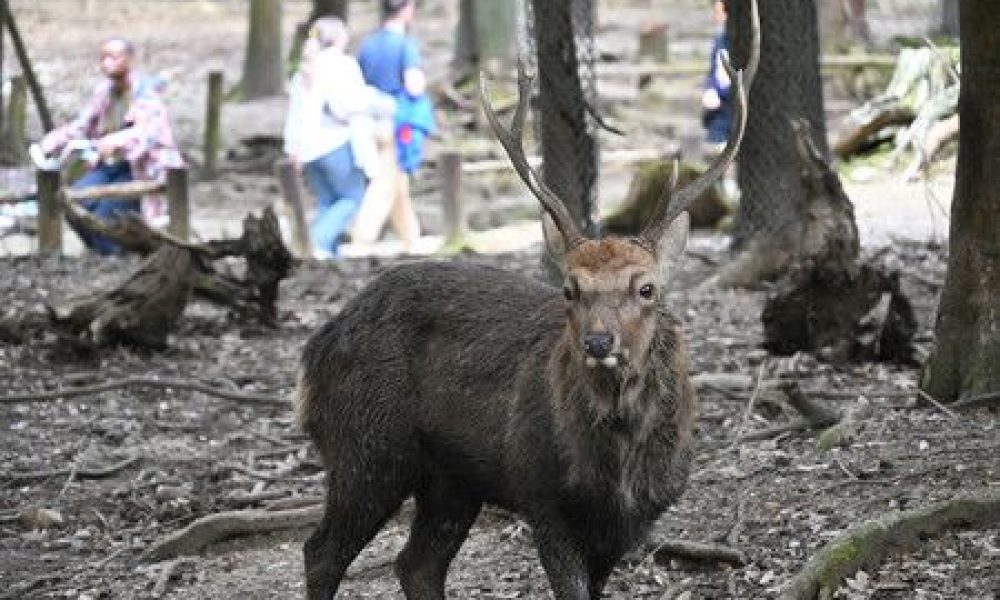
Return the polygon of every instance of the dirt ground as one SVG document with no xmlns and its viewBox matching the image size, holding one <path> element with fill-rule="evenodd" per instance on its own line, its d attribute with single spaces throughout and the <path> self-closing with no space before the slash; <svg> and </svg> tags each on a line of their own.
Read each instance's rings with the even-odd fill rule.
<svg viewBox="0 0 1000 600">
<path fill-rule="evenodd" d="M 123 387 L 64 399 L 0 404 L 0 598 L 281 598 L 302 596 L 301 544 L 309 528 L 227 540 L 181 561 L 144 562 L 141 556 L 154 542 L 207 514 L 246 508 L 270 510 L 311 502 L 323 493 L 320 470 L 284 399 L 292 393 L 297 358 L 306 339 L 379 271 L 408 257 L 362 257 L 336 262 L 305 261 L 282 286 L 277 327 L 242 324 L 214 305 L 189 304 L 167 349 L 156 353 L 115 347 L 82 357 L 50 334 L 18 342 L 0 338 L 0 394 L 34 394 L 143 377 L 184 384 Z M 646 545 L 617 568 L 605 593 L 608 598 L 773 598 L 821 546 L 854 525 L 888 512 L 919 507 L 1000 485 L 998 413 L 986 409 L 954 415 L 916 402 L 917 366 L 879 364 L 834 367 L 805 354 L 778 358 L 761 350 L 760 310 L 767 292 L 697 288 L 726 257 L 724 235 L 697 233 L 667 301 L 683 320 L 695 376 L 717 382 L 701 386 L 695 467 L 683 499 L 660 518 Z M 243 46 L 243 3 L 197 0 L 181 2 L 13 0 L 12 4 L 58 116 L 65 117 L 93 82 L 92 49 L 102 36 L 125 29 L 136 39 L 151 70 L 175 71 L 170 88 L 180 138 L 196 162 L 207 70 L 223 69 L 229 82 L 238 80 Z M 944 163 L 929 183 L 900 184 L 894 172 L 866 167 L 844 168 L 845 186 L 854 201 L 866 257 L 899 272 L 920 322 L 917 344 L 921 357 L 931 349 L 934 306 L 944 278 L 951 164 Z M 947 531 L 853 576 L 835 594 L 841 598 L 1000 598 L 1000 530 Z M 551 595 L 525 526 L 509 514 L 490 509 L 482 514 L 449 573 L 448 598 L 537 598 Z M 67 257 L 0 256 L 2 316 L 44 313 L 46 303 L 112 286 L 138 266 L 137 257 L 101 258 L 76 252 Z M 839 444 L 823 449 L 813 433 L 791 431 L 754 442 L 737 439 L 796 418 L 784 404 L 760 400 L 747 415 L 751 388 L 718 385 L 720 373 L 745 380 L 794 379 L 808 396 L 853 419 L 853 431 Z M 534 276 L 541 252 L 537 223 L 515 210 L 501 213 L 485 190 L 518 187 L 472 181 L 467 185 L 479 223 L 503 227 L 481 232 L 479 251 L 459 256 Z M 244 213 L 277 203 L 278 189 L 271 175 L 228 170 L 216 181 L 194 184 L 194 227 L 203 238 L 237 234 Z M 402 598 L 390 562 L 405 541 L 409 511 L 405 506 L 353 564 L 339 598 Z M 226 146 L 238 149 L 241 136 L 275 132 L 283 115 L 283 100 L 225 106 Z M 723 543 L 744 550 L 749 562 L 739 565 L 656 559 L 651 548 L 667 539 Z M 654 3 L 694 33 L 677 35 L 680 48 L 698 46 L 707 32 L 700 20 L 667 3 Z M 626 168 L 606 170 L 602 188 L 613 202 L 624 191 Z M 614 15 L 621 26 L 640 22 L 649 3 L 637 2 Z M 430 184 L 418 188 L 423 217 L 432 222 L 437 201 Z M 196 387 L 278 399 L 274 405 L 227 399 Z M 306 3 L 286 1 L 286 32 L 306 12 Z M 358 30 L 374 21 L 370 3 L 354 2 Z M 432 49 L 448 43 L 430 18 L 423 28 Z M 674 102 L 696 99 L 695 81 L 687 81 Z M 447 19 L 444 3 L 426 2 L 429 17 Z M 691 113 L 677 117 L 680 132 L 695 126 Z"/>
</svg>

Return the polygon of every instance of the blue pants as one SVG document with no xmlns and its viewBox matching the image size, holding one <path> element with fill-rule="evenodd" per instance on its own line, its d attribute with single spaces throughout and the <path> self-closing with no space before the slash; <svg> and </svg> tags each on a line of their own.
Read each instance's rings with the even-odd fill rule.
<svg viewBox="0 0 1000 600">
<path fill-rule="evenodd" d="M 364 173 L 355 164 L 350 142 L 346 143 L 333 151 L 304 165 L 304 172 L 307 183 L 317 202 L 317 212 L 310 231 L 315 248 L 335 255 L 342 235 L 347 229 L 358 212 L 365 193 L 367 182 Z"/>
<path fill-rule="evenodd" d="M 133 181 L 129 164 L 123 161 L 113 165 L 100 164 L 86 173 L 71 186 L 75 189 L 80 189 L 93 186 L 129 182 Z M 139 211 L 139 199 L 97 199 L 84 201 L 81 204 L 86 210 L 102 221 L 113 221 L 121 213 Z M 81 229 L 73 225 L 73 228 L 87 247 L 103 255 L 121 254 L 121 249 L 117 244 L 106 238 Z"/>
</svg>

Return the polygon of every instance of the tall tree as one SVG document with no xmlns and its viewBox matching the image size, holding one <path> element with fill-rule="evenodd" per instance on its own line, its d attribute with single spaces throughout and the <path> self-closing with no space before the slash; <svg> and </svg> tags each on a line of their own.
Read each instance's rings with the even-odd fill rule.
<svg viewBox="0 0 1000 600">
<path fill-rule="evenodd" d="M 498 2 L 494 0 L 459 0 L 459 17 L 456 28 L 455 44 L 452 64 L 460 79 L 477 72 L 480 67 L 493 60 L 502 60 L 511 58 L 514 44 L 514 36 L 517 8 L 517 2 Z"/>
<path fill-rule="evenodd" d="M 247 100 L 280 94 L 283 90 L 284 78 L 281 49 L 282 29 L 282 0 L 250 0 L 250 7 L 248 37 L 241 88 L 241 97 Z"/>
<path fill-rule="evenodd" d="M 941 5 L 940 9 L 941 20 L 939 32 L 943 35 L 953 37 L 958 37 L 960 33 L 959 18 L 959 0 L 940 0 Z"/>
<path fill-rule="evenodd" d="M 789 220 L 801 218 L 797 208 L 805 192 L 799 171 L 797 151 L 791 121 L 803 118 L 809 125 L 818 148 L 824 157 L 829 157 L 823 108 L 822 84 L 819 66 L 819 39 L 815 0 L 766 0 L 759 2 L 761 41 L 759 70 L 749 91 L 748 124 L 738 160 L 738 175 L 741 197 L 734 226 L 734 248 L 744 248 L 754 236 L 772 235 Z M 749 0 L 729 0 L 728 31 L 735 65 L 744 66 L 749 51 L 750 5 Z"/>
<path fill-rule="evenodd" d="M 550 0 L 533 0 L 534 36 L 538 58 L 539 100 L 541 119 L 541 141 L 543 160 L 543 176 L 547 185 L 563 199 L 571 215 L 584 231 L 592 232 L 594 228 L 594 197 L 596 190 L 598 159 L 598 150 L 595 138 L 588 129 L 587 114 L 587 100 L 580 77 L 573 13 L 590 16 L 592 22 L 593 0 L 571 0 L 554 2 Z M 582 23 L 576 26 L 586 29 Z"/>
<path fill-rule="evenodd" d="M 1000 18 L 1000 13 L 994 0 L 962 0 L 960 4 L 961 86 L 959 105 L 960 132 L 955 185 L 951 211 L 948 267 L 935 325 L 935 347 L 924 369 L 921 385 L 924 391 L 943 402 L 963 397 L 1000 392 L 1000 237 L 995 226 L 1000 222 L 1000 102 Z"/>
</svg>

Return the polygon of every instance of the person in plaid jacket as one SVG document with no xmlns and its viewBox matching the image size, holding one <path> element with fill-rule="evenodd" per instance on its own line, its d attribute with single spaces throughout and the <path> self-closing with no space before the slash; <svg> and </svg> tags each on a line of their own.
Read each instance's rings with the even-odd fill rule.
<svg viewBox="0 0 1000 600">
<path fill-rule="evenodd" d="M 164 178 L 168 168 L 182 166 L 183 162 L 170 125 L 167 109 L 160 94 L 162 83 L 160 79 L 139 74 L 132 68 L 135 50 L 130 42 L 122 38 L 111 38 L 101 44 L 100 69 L 107 78 L 98 85 L 90 100 L 73 121 L 48 133 L 39 144 L 45 154 L 56 154 L 70 141 L 83 139 L 91 141 L 94 149 L 88 162 L 85 174 L 73 184 L 74 188 L 142 180 L 159 180 Z M 155 226 L 164 224 L 166 215 L 165 201 L 160 195 L 137 199 L 102 199 L 85 201 L 82 206 L 102 220 L 113 220 L 120 212 L 139 212 Z M 108 239 L 77 228 L 77 232 L 86 246 L 102 254 L 120 253 L 118 245 Z"/>
</svg>

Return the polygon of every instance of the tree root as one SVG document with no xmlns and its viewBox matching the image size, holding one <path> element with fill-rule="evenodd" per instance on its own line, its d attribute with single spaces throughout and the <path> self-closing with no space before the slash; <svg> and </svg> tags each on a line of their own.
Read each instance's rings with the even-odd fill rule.
<svg viewBox="0 0 1000 600">
<path fill-rule="evenodd" d="M 142 457 L 136 454 L 116 463 L 101 467 L 77 467 L 64 469 L 24 472 L 11 472 L 0 476 L 3 479 L 14 482 L 24 482 L 66 476 L 72 474 L 75 478 L 84 479 L 99 479 L 109 477 L 136 464 L 141 461 Z"/>
<path fill-rule="evenodd" d="M 305 527 L 318 523 L 325 511 L 325 506 L 321 504 L 282 511 L 251 510 L 223 512 L 206 516 L 195 521 L 182 530 L 170 534 L 154 543 L 142 556 L 143 562 L 155 562 L 180 556 L 196 554 L 208 546 L 232 537 Z"/>
<path fill-rule="evenodd" d="M 77 387 L 37 393 L 26 393 L 0 396 L 0 405 L 18 403 L 26 403 L 43 402 L 101 393 L 112 390 L 133 387 L 151 387 L 199 392 L 211 396 L 234 401 L 250 403 L 276 405 L 289 405 L 288 400 L 280 397 L 243 393 L 222 389 L 188 380 L 146 377 L 130 377 L 96 385 Z"/>
<path fill-rule="evenodd" d="M 863 567 L 876 564 L 890 554 L 917 545 L 923 538 L 953 527 L 988 527 L 1000 524 L 1000 490 L 976 495 L 967 495 L 919 509 L 890 513 L 862 524 L 829 543 L 814 555 L 781 593 L 778 600 L 812 600 L 826 593 L 832 593 L 842 579 Z"/>
</svg>

